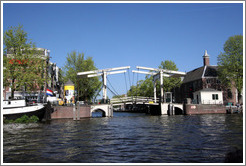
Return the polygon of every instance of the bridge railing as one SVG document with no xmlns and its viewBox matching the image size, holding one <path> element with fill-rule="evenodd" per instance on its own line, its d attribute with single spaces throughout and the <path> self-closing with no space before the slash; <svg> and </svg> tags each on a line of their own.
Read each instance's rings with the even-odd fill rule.
<svg viewBox="0 0 246 166">
<path fill-rule="evenodd" d="M 121 103 L 136 102 L 145 102 L 143 103 L 150 102 L 154 102 L 154 97 L 150 97 L 138 96 L 129 96 L 129 97 L 113 98 L 110 100 L 110 103 L 113 104 Z M 156 102 L 159 102 L 159 100 L 157 97 Z"/>
<path fill-rule="evenodd" d="M 81 105 L 90 105 L 95 104 L 93 103 L 89 101 L 90 102 L 80 101 L 76 101 L 76 103 L 71 102 L 67 103 L 66 103 L 59 101 L 48 101 L 50 102 L 52 106 L 62 106 L 73 107 L 75 103 L 77 106 L 78 104 Z"/>
</svg>

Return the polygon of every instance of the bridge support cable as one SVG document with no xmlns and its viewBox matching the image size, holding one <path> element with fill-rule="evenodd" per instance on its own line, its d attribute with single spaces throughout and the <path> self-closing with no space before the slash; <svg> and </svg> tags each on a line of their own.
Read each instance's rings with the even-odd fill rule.
<svg viewBox="0 0 246 166">
<path fill-rule="evenodd" d="M 109 84 L 114 91 L 114 96 L 115 94 L 119 96 L 119 95 L 112 85 L 108 78 L 107 79 L 107 80 Z M 108 85 L 107 88 L 109 89 Z"/>
<path fill-rule="evenodd" d="M 118 94 L 116 93 L 108 87 L 107 88 L 113 95 L 118 96 Z"/>
<path fill-rule="evenodd" d="M 109 84 L 113 90 L 110 89 L 108 85 L 107 88 L 112 94 L 116 96 L 120 96 L 118 92 L 117 94 L 117 92 L 114 88 L 109 80 L 108 78 L 107 80 Z M 123 103 L 125 101 L 120 98 L 122 97 L 119 97 L 119 101 L 120 99 Z"/>
<path fill-rule="evenodd" d="M 133 76 L 132 87 L 134 84 L 135 73 L 133 73 Z"/>
<path fill-rule="evenodd" d="M 135 73 L 133 73 L 133 75 L 132 86 L 130 87 L 131 93 L 131 97 L 133 100 L 133 95 L 132 90 L 134 83 Z"/>
<path fill-rule="evenodd" d="M 126 96 L 127 94 L 127 85 L 126 74 L 124 73 L 125 82 L 126 88 Z"/>
<path fill-rule="evenodd" d="M 97 92 L 93 100 L 95 103 L 96 97 L 100 94 L 98 93 L 102 90 L 103 86 L 102 84 L 99 90 L 97 90 Z M 100 84 L 99 83 L 99 85 L 100 85 Z M 99 86 L 98 85 L 98 87 L 99 87 Z M 98 88 L 97 87 L 97 89 L 98 89 Z"/>
<path fill-rule="evenodd" d="M 132 86 L 131 83 L 131 81 L 129 69 L 127 70 L 128 72 L 129 84 L 130 88 Z"/>
<path fill-rule="evenodd" d="M 113 95 L 117 96 L 118 95 L 119 97 L 119 94 L 118 94 L 114 92 L 108 87 L 107 88 Z M 117 98 L 122 101 L 123 102 L 125 101 L 120 98 L 122 97 Z"/>
<path fill-rule="evenodd" d="M 162 69 L 158 69 L 146 67 L 143 67 L 137 66 L 138 71 L 134 71 L 134 70 L 131 72 L 135 72 L 137 73 L 153 75 L 154 91 L 154 97 L 156 102 L 156 80 L 159 79 L 160 81 L 160 94 L 161 92 L 160 102 L 163 102 L 164 100 L 163 83 L 163 77 L 182 77 L 186 75 L 186 73 L 184 72 L 170 70 Z M 148 72 L 144 71 L 139 71 L 139 69 L 148 70 Z"/>
<path fill-rule="evenodd" d="M 128 68 L 127 70 L 129 82 L 129 86 L 130 90 L 132 85 L 133 85 L 131 81 L 131 78 L 130 73 Z M 125 75 L 125 79 L 126 89 L 126 96 L 128 92 L 127 84 L 127 80 L 126 75 Z M 125 74 L 126 74 L 127 73 L 123 73 Z"/>
<path fill-rule="evenodd" d="M 137 82 L 136 82 L 137 84 L 136 95 L 135 94 L 136 98 L 135 100 L 137 101 L 138 92 L 139 88 L 138 76 L 138 72 L 137 74 Z M 139 69 L 138 70 L 139 72 Z M 140 95 L 140 94 L 139 93 L 139 95 Z"/>
<path fill-rule="evenodd" d="M 124 73 L 127 71 L 122 69 L 129 69 L 130 67 L 131 66 L 127 66 L 125 67 L 121 67 L 113 68 L 98 70 L 82 72 L 78 72 L 77 75 L 78 76 L 87 77 L 91 77 L 102 76 L 103 86 L 103 99 L 106 100 L 107 98 L 107 75 L 115 74 Z M 120 71 L 114 71 L 116 70 L 122 70 Z"/>
</svg>

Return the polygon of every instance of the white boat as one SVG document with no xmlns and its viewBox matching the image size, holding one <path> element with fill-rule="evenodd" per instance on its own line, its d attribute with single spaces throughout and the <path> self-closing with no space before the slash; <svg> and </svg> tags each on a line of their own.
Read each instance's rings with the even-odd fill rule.
<svg viewBox="0 0 246 166">
<path fill-rule="evenodd" d="M 4 119 L 16 119 L 21 117 L 24 115 L 30 116 L 34 115 L 38 117 L 40 121 L 44 117 L 45 111 L 45 107 L 44 105 L 40 103 L 41 104 L 36 104 L 28 105 L 25 99 L 17 99 L 15 100 L 4 100 L 3 103 L 3 115 Z"/>
</svg>

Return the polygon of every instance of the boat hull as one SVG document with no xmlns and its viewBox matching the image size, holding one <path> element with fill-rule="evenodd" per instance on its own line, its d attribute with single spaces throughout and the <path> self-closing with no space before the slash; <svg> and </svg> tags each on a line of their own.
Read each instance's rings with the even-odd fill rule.
<svg viewBox="0 0 246 166">
<path fill-rule="evenodd" d="M 11 108 L 4 108 L 3 111 L 3 119 L 14 120 L 23 116 L 24 115 L 28 115 L 26 116 L 30 117 L 34 115 L 38 117 L 40 121 L 42 120 L 45 114 L 45 106 L 43 105 L 36 105 L 34 106 L 19 107 Z"/>
</svg>

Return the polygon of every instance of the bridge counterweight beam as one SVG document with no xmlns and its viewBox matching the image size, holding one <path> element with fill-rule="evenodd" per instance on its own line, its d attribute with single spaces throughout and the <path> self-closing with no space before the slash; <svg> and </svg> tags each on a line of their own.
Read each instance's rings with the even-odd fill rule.
<svg viewBox="0 0 246 166">
<path fill-rule="evenodd" d="M 98 70 L 82 72 L 78 72 L 77 75 L 77 76 L 88 77 L 93 77 L 102 76 L 103 82 L 103 100 L 106 101 L 107 97 L 107 84 L 106 86 L 107 80 L 107 75 L 123 73 L 127 72 L 126 70 L 120 71 L 113 71 L 116 70 L 129 69 L 130 67 L 131 66 L 127 66 L 125 67 L 121 67 L 113 68 Z"/>
</svg>

